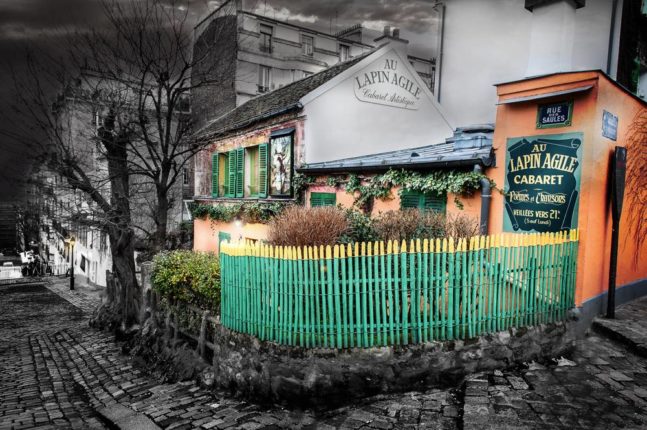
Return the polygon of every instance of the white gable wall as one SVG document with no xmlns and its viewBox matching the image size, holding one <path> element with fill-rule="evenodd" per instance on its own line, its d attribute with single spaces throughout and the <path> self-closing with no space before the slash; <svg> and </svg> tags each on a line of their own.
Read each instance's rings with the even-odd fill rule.
<svg viewBox="0 0 647 430">
<path fill-rule="evenodd" d="M 306 96 L 301 100 L 306 118 L 304 129 L 304 163 L 315 163 L 440 143 L 453 134 L 453 127 L 447 120 L 430 92 L 404 56 L 396 52 L 391 45 L 377 51 Z M 414 103 L 407 108 L 394 106 L 389 104 L 404 105 L 388 101 L 395 94 Z M 376 95 L 388 95 L 386 101 L 371 102 L 369 97 L 362 96 L 364 89 Z M 390 82 L 396 74 L 403 88 Z M 388 72 L 389 82 L 385 82 L 386 74 L 377 75 L 381 71 Z M 366 72 L 369 79 L 375 78 L 372 85 L 365 80 Z M 389 69 L 387 65 L 397 64 L 396 69 Z"/>
</svg>

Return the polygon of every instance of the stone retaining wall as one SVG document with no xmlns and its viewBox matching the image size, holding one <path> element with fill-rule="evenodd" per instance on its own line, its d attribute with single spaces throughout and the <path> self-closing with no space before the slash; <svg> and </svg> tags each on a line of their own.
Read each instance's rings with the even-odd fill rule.
<svg viewBox="0 0 647 430">
<path fill-rule="evenodd" d="M 508 368 L 524 362 L 535 360 L 539 361 L 567 354 L 574 343 L 574 318 L 569 321 L 509 330 L 464 341 L 432 342 L 421 345 L 342 350 L 289 347 L 259 340 L 251 336 L 234 332 L 220 325 L 217 319 L 203 311 L 199 326 L 189 329 L 182 326 L 177 315 L 170 311 L 158 308 L 155 294 L 146 293 L 146 319 L 138 336 L 131 342 L 134 352 L 148 359 L 158 358 L 167 365 L 165 372 L 179 379 L 198 378 L 205 385 L 226 390 L 240 397 L 261 402 L 295 405 L 319 409 L 337 406 L 351 400 L 383 393 L 408 391 L 452 384 L 471 373 L 485 370 Z"/>
</svg>

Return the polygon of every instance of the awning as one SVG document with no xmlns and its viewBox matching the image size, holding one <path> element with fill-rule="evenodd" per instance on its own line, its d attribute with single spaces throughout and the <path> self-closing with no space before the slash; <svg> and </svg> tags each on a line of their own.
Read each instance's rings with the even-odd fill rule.
<svg viewBox="0 0 647 430">
<path fill-rule="evenodd" d="M 517 103 L 526 102 L 530 101 L 537 100 L 559 96 L 569 94 L 582 92 L 590 90 L 594 85 L 586 85 L 588 86 L 579 87 L 566 90 L 557 91 L 546 93 L 529 96 L 520 97 L 508 99 L 501 101 L 496 105 L 499 105 Z"/>
</svg>

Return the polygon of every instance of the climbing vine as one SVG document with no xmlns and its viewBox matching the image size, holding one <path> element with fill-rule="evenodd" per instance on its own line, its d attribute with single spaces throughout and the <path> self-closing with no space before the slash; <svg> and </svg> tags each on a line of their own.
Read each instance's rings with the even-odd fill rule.
<svg viewBox="0 0 647 430">
<path fill-rule="evenodd" d="M 480 172 L 451 170 L 447 171 L 436 171 L 426 174 L 404 170 L 390 170 L 384 174 L 374 176 L 367 180 L 363 181 L 356 175 L 350 175 L 346 184 L 345 191 L 355 195 L 355 205 L 361 208 L 365 208 L 376 198 L 382 200 L 391 198 L 391 189 L 397 186 L 401 187 L 400 192 L 411 191 L 441 195 L 449 193 L 454 194 L 455 203 L 460 208 L 464 207 L 459 196 L 469 196 L 481 187 L 480 179 L 488 179 L 494 188 L 496 184 Z"/>
<path fill-rule="evenodd" d="M 194 204 L 191 208 L 191 212 L 194 218 L 203 219 L 208 219 L 212 221 L 229 222 L 233 221 L 236 217 L 247 223 L 267 223 L 275 216 L 281 213 L 292 202 L 246 202 L 244 203 L 237 203 L 228 205 L 224 204 L 217 204 L 213 205 L 207 204 Z"/>
</svg>

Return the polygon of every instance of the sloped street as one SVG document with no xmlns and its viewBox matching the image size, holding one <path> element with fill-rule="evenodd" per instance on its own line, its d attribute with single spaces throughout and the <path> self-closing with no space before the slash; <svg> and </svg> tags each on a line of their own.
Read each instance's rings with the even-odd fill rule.
<svg viewBox="0 0 647 430">
<path fill-rule="evenodd" d="M 41 428 L 217 428 L 259 429 L 264 428 L 378 428 L 463 428 L 467 429 L 498 428 L 532 429 L 537 428 L 647 428 L 647 361 L 620 344 L 596 334 L 579 343 L 573 357 L 544 365 L 533 363 L 516 371 L 497 371 L 472 376 L 459 388 L 377 397 L 320 415 L 280 408 L 267 409 L 203 389 L 192 382 L 164 383 L 122 354 L 111 336 L 88 327 L 87 319 L 98 298 L 96 293 L 82 286 L 74 292 L 69 291 L 64 281 L 45 286 L 0 286 L 0 429 Z M 647 309 L 647 300 L 632 305 Z"/>
</svg>

